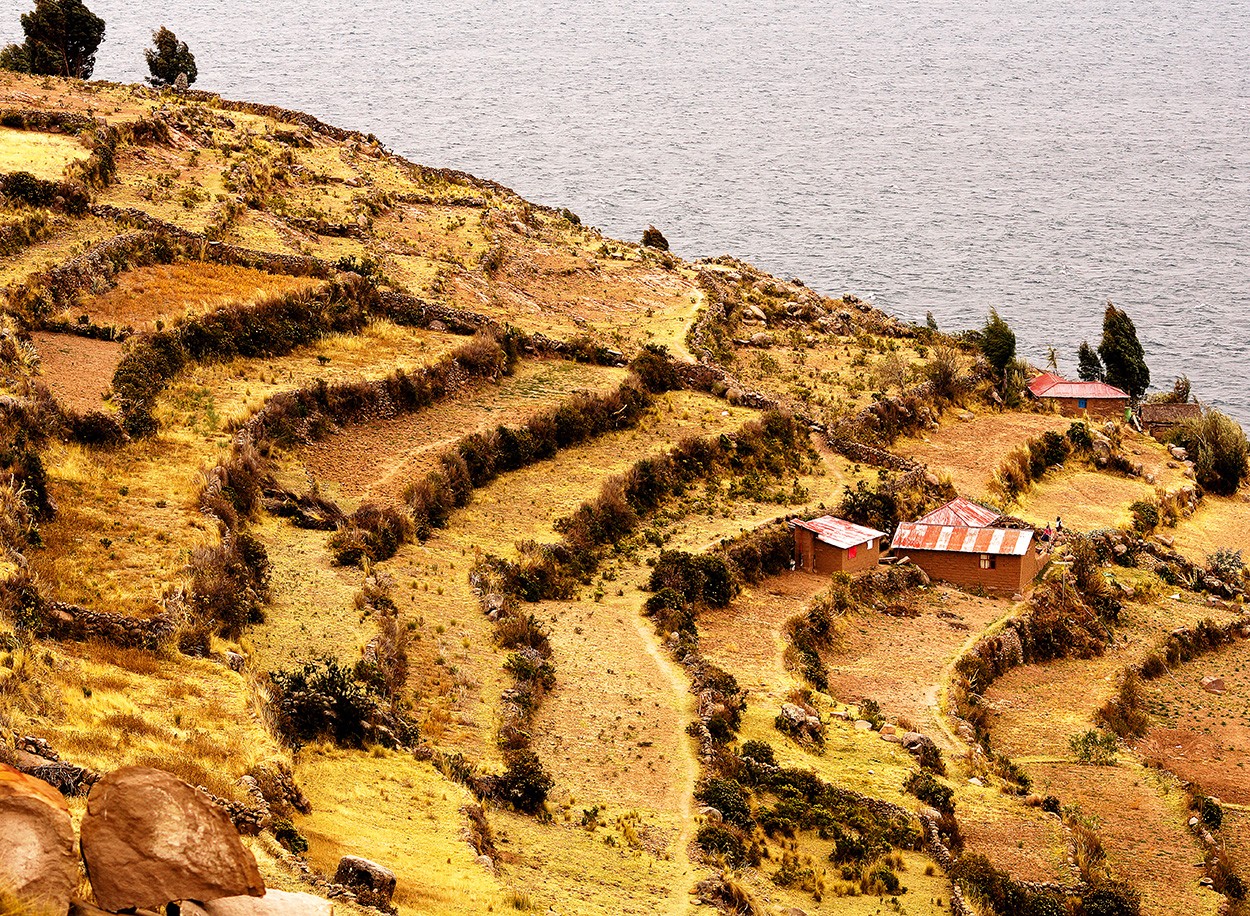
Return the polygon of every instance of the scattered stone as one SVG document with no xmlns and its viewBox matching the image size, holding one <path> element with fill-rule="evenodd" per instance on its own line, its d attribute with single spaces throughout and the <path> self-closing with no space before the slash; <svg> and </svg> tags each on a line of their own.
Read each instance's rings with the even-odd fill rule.
<svg viewBox="0 0 1250 916">
<path fill-rule="evenodd" d="M 120 768 L 99 780 L 91 791 L 80 830 L 82 853 L 97 901 L 104 909 L 115 912 L 134 907 L 160 907 L 177 900 L 211 901 L 221 897 L 260 896 L 266 891 L 252 854 L 243 845 L 226 811 L 212 803 L 205 795 L 163 770 L 133 766 Z"/>
<path fill-rule="evenodd" d="M 746 307 L 746 311 L 755 319 L 762 322 L 766 322 L 767 317 L 763 310 L 756 305 L 752 304 Z"/>
<path fill-rule="evenodd" d="M 1204 676 L 1201 681 L 1201 686 L 1204 691 L 1216 694 L 1223 694 L 1226 689 L 1224 678 L 1217 676 Z"/>
<path fill-rule="evenodd" d="M 861 719 L 856 719 L 854 722 L 854 728 L 857 730 L 872 730 L 872 725 L 869 721 Z"/>
<path fill-rule="evenodd" d="M 226 658 L 227 666 L 233 671 L 241 673 L 244 669 L 246 661 L 246 657 L 239 653 L 231 651 L 226 651 Z"/>
<path fill-rule="evenodd" d="M 392 871 L 376 863 L 358 856 L 343 856 L 339 862 L 335 877 L 335 883 L 342 884 L 355 892 L 359 900 L 367 905 L 384 907 L 389 905 L 396 886 L 396 876 Z"/>
<path fill-rule="evenodd" d="M 434 320 L 429 325 L 428 329 L 435 332 L 442 333 L 447 331 L 447 325 L 440 320 Z"/>
<path fill-rule="evenodd" d="M 698 809 L 698 815 L 712 823 L 720 823 L 722 820 L 722 814 L 719 809 L 711 806 L 703 806 Z"/>
<path fill-rule="evenodd" d="M 893 735 L 897 730 L 895 725 L 889 723 L 882 725 L 880 731 L 882 735 Z"/>
<path fill-rule="evenodd" d="M 476 857 L 475 863 L 481 866 L 488 871 L 494 871 L 494 860 L 489 856 L 484 854 Z"/>
<path fill-rule="evenodd" d="M 0 885 L 15 896 L 24 909 L 34 912 L 66 913 L 78 878 L 73 829 L 65 799 L 51 785 L 0 763 L 0 869 Z"/>
<path fill-rule="evenodd" d="M 1192 816 L 1188 821 L 1188 826 L 1192 828 L 1196 826 L 1199 821 L 1196 816 Z"/>
<path fill-rule="evenodd" d="M 968 723 L 961 723 L 956 730 L 959 738 L 967 742 L 971 742 L 975 740 L 975 731 Z"/>
<path fill-rule="evenodd" d="M 1186 461 L 1188 458 L 1188 454 L 1186 449 L 1176 445 L 1171 445 L 1168 450 L 1173 458 L 1178 461 Z"/>
<path fill-rule="evenodd" d="M 200 904 L 185 901 L 181 906 L 182 916 L 334 916 L 335 908 L 332 902 L 316 895 L 270 889 L 262 897 L 242 896 L 221 898 Z"/>
<path fill-rule="evenodd" d="M 971 785 L 978 787 L 983 787 L 984 783 L 977 777 L 973 777 L 969 778 L 968 783 Z"/>
<path fill-rule="evenodd" d="M 1174 539 L 1166 535 L 1160 534 L 1155 537 L 1157 541 L 1170 549 L 1174 547 Z"/>
<path fill-rule="evenodd" d="M 902 740 L 901 736 L 894 734 L 888 734 L 883 732 L 880 736 L 881 740 L 893 743 L 901 744 Z"/>
<path fill-rule="evenodd" d="M 961 412 L 957 417 L 962 421 L 967 422 L 971 422 L 976 419 L 974 414 L 967 412 Z"/>
<path fill-rule="evenodd" d="M 774 342 L 773 336 L 766 332 L 759 332 L 749 337 L 749 344 L 756 347 L 767 348 L 772 346 Z"/>
</svg>

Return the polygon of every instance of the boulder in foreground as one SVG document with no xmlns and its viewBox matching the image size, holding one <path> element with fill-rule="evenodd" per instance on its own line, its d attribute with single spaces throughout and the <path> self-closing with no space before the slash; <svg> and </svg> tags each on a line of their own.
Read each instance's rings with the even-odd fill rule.
<svg viewBox="0 0 1250 916">
<path fill-rule="evenodd" d="M 242 896 L 221 898 L 201 904 L 186 903 L 181 906 L 182 916 L 334 916 L 335 909 L 333 903 L 321 897 L 308 893 L 286 892 L 269 888 L 262 897 Z"/>
<path fill-rule="evenodd" d="M 367 905 L 385 907 L 390 903 L 396 886 L 396 876 L 392 871 L 372 861 L 356 856 L 343 856 L 340 861 L 336 873 L 335 882 L 346 886 L 354 892 L 359 900 Z"/>
<path fill-rule="evenodd" d="M 73 830 L 67 806 L 61 794 L 46 782 L 24 774 L 12 767 L 0 763 L 0 885 L 15 896 L 19 902 L 32 911 L 66 913 L 78 878 Z"/>
<path fill-rule="evenodd" d="M 180 900 L 210 901 L 224 897 L 263 895 L 265 888 L 252 854 L 244 847 L 226 812 L 198 791 L 165 771 L 134 766 L 121 768 L 99 780 L 90 793 L 80 831 L 83 856 L 98 905 L 113 912 L 133 907 L 156 908 Z"/>
</svg>

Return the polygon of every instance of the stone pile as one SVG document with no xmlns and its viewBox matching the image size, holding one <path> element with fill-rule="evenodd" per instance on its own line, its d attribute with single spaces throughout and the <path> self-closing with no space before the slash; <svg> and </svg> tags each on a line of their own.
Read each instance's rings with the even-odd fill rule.
<svg viewBox="0 0 1250 916">
<path fill-rule="evenodd" d="M 0 768 L 0 888 L 12 895 L 21 907 L 39 913 L 96 916 L 120 912 L 154 916 L 172 903 L 186 916 L 333 916 L 334 904 L 318 895 L 267 890 L 252 854 L 244 845 L 228 813 L 203 793 L 164 771 L 145 767 L 124 767 L 98 779 L 91 788 L 77 843 L 66 800 L 53 786 L 4 763 Z M 396 877 L 385 868 L 358 857 L 345 857 L 335 878 L 345 899 L 349 893 L 361 903 L 389 910 Z M 91 885 L 95 904 L 74 899 L 80 880 L 80 852 L 82 868 Z"/>
</svg>

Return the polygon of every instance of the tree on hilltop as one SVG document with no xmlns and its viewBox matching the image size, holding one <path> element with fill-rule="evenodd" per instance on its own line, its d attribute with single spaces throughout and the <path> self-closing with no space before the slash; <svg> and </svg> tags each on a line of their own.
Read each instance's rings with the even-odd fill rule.
<svg viewBox="0 0 1250 916">
<path fill-rule="evenodd" d="M 1150 375 L 1144 356 L 1144 351 L 1138 339 L 1134 323 L 1125 312 L 1108 301 L 1104 315 L 1103 334 L 1098 350 L 1105 368 L 1105 379 L 1107 383 L 1122 389 L 1134 400 L 1139 400 L 1149 387 Z"/>
<path fill-rule="evenodd" d="M 184 74 L 188 85 L 195 82 L 197 77 L 197 68 L 195 59 L 186 42 L 178 40 L 174 32 L 163 26 L 153 33 L 153 47 L 145 50 L 145 59 L 151 75 L 147 80 L 152 86 L 159 88 L 171 87 L 178 83 L 180 74 Z"/>
<path fill-rule="evenodd" d="M 1105 371 L 1101 360 L 1096 350 L 1085 339 L 1078 348 L 1078 376 L 1083 381 L 1102 381 L 1105 376 Z"/>
<path fill-rule="evenodd" d="M 20 16 L 26 41 L 21 45 L 9 45 L 0 52 L 0 68 L 35 74 L 87 79 L 92 75 L 97 50 L 105 35 L 105 23 L 79 0 L 36 0 L 35 9 Z"/>
</svg>

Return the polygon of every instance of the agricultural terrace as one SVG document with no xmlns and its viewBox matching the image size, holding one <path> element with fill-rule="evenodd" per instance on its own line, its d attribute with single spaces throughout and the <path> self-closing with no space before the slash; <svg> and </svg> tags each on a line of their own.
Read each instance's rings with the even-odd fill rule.
<svg viewBox="0 0 1250 916">
<path fill-rule="evenodd" d="M 48 214 L 46 230 L 29 245 L 6 256 L 0 256 L 0 287 L 9 287 L 23 282 L 32 276 L 56 266 L 82 253 L 89 248 L 119 233 L 119 227 L 109 220 L 88 216 L 73 220 Z"/>
<path fill-rule="evenodd" d="M 171 327 L 183 316 L 200 315 L 226 305 L 255 302 L 266 296 L 314 287 L 319 281 L 270 273 L 250 268 L 223 265 L 199 261 L 179 261 L 175 263 L 138 267 L 115 276 L 111 289 L 61 317 L 71 322 L 84 315 L 97 326 L 130 327 L 137 331 L 153 330 L 159 322 Z"/>
<path fill-rule="evenodd" d="M 628 376 L 626 370 L 562 361 L 523 360 L 512 374 L 492 383 L 483 383 L 448 402 L 417 412 L 354 427 L 298 449 L 297 462 L 323 487 L 325 493 L 348 504 L 365 499 L 401 502 L 406 487 L 432 469 L 438 456 L 464 435 L 505 425 L 515 425 L 534 414 L 559 404 L 577 391 L 603 393 L 616 387 Z"/>
<path fill-rule="evenodd" d="M 933 473 L 948 473 L 957 491 L 973 499 L 984 499 L 991 493 L 990 485 L 994 472 L 1008 455 L 1026 441 L 1048 431 L 1065 432 L 1072 421 L 1057 414 L 1045 412 L 997 411 L 982 405 L 948 413 L 937 429 L 900 439 L 891 446 L 891 451 L 927 465 Z"/>
<path fill-rule="evenodd" d="M 48 386 L 53 396 L 61 405 L 82 412 L 100 409 L 112 383 L 113 374 L 122 356 L 122 344 L 61 333 L 35 332 L 30 336 L 40 360 L 40 377 Z"/>
<path fill-rule="evenodd" d="M 1075 761 L 1067 741 L 1094 726 L 1096 710 L 1114 694 L 1120 670 L 1140 662 L 1172 629 L 1214 616 L 1217 622 L 1230 616 L 1230 611 L 1215 613 L 1197 596 L 1181 591 L 1179 599 L 1160 597 L 1126 605 L 1114 645 L 1103 655 L 1090 659 L 1070 659 L 1019 667 L 998 678 L 984 693 L 992 713 L 991 728 L 995 750 L 1010 757 L 1032 777 L 1034 792 L 1057 795 L 1063 804 L 1079 804 L 1083 813 L 1097 823 L 1111 869 L 1143 892 L 1143 913 L 1217 913 L 1219 898 L 1197 885 L 1202 874 L 1192 869 L 1197 848 L 1186 827 L 1187 814 L 1182 797 L 1166 779 L 1157 779 L 1126 754 L 1115 767 L 1099 767 Z M 1133 584 L 1149 596 L 1152 588 L 1144 575 Z M 1156 593 L 1166 588 L 1155 582 Z"/>
<path fill-rule="evenodd" d="M 1194 562 L 1203 563 L 1219 549 L 1241 550 L 1245 559 L 1250 559 L 1250 500 L 1244 492 L 1233 497 L 1225 498 L 1209 495 L 1205 496 L 1194 515 L 1178 524 L 1174 529 L 1166 533 L 1174 539 L 1175 548 Z"/>
<path fill-rule="evenodd" d="M 0 174 L 23 171 L 33 174 L 37 179 L 56 180 L 61 178 L 67 166 L 73 162 L 86 159 L 90 153 L 74 136 L 11 129 L 0 126 Z"/>
</svg>

